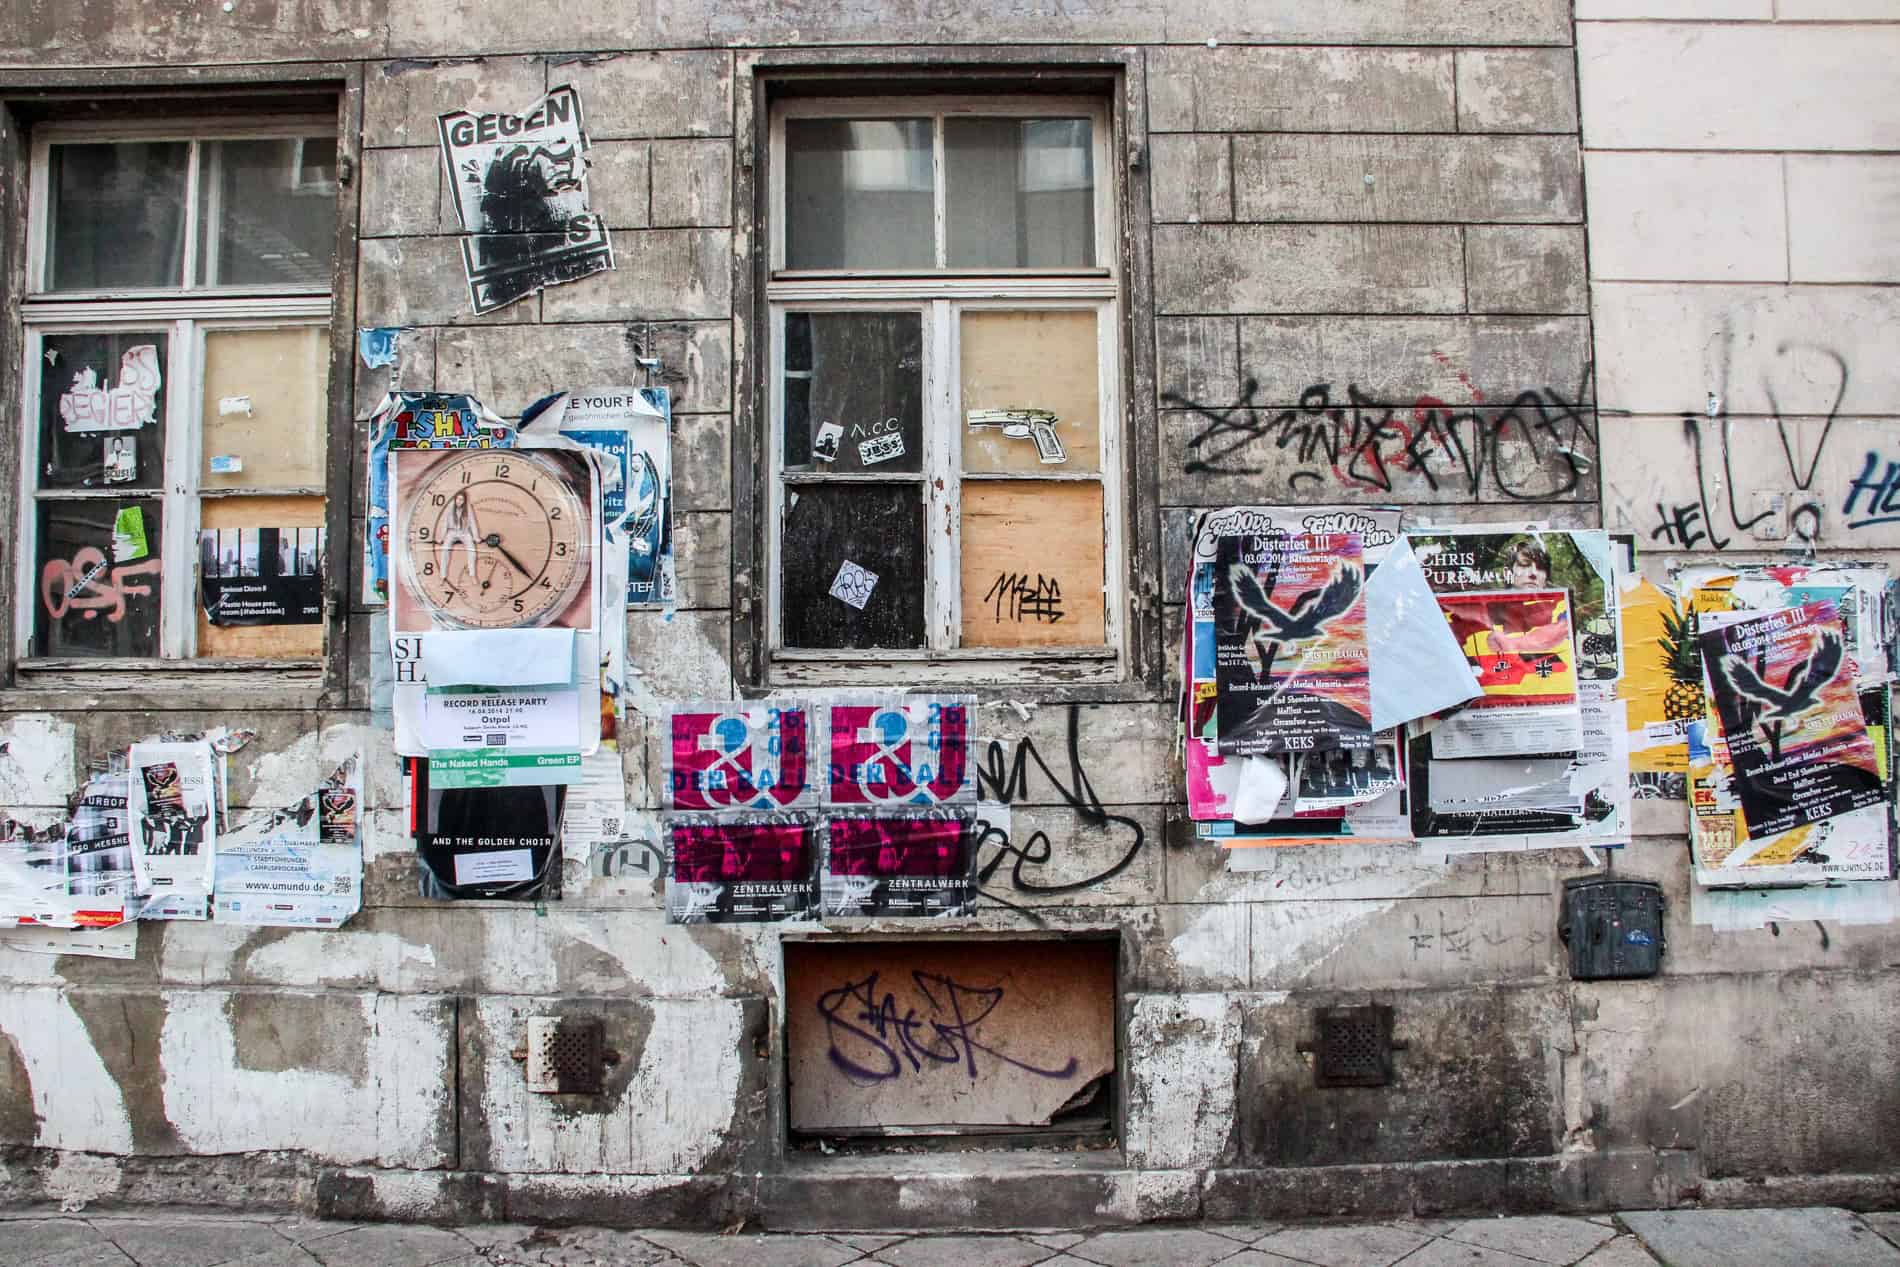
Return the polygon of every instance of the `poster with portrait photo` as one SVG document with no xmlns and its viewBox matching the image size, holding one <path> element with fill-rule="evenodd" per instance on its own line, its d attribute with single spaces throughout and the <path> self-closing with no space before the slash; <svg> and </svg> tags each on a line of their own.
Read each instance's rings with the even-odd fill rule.
<svg viewBox="0 0 1900 1267">
<path fill-rule="evenodd" d="M 1614 548 L 1608 533 L 1600 530 L 1554 529 L 1520 525 L 1494 528 L 1424 528 L 1407 534 L 1433 593 L 1442 595 L 1477 591 L 1563 589 L 1570 591 L 1578 676 L 1581 681 L 1615 681 L 1622 674 L 1617 585 L 1613 572 Z"/>
<path fill-rule="evenodd" d="M 322 562 L 325 529 L 315 526 L 302 527 L 202 529 L 200 535 L 200 598 L 208 623 L 217 626 L 302 625 L 322 623 Z"/>
</svg>

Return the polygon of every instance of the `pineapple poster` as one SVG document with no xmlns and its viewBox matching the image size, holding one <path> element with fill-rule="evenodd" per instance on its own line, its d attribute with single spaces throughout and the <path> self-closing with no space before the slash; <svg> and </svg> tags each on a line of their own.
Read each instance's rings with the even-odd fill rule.
<svg viewBox="0 0 1900 1267">
<path fill-rule="evenodd" d="M 1627 706 L 1631 772 L 1642 774 L 1684 774 L 1687 769 L 1686 729 L 1689 723 L 1703 717 L 1704 700 L 1701 663 L 1692 616 L 1679 611 L 1672 597 L 1648 579 L 1635 577 L 1619 593 L 1619 615 L 1626 671 L 1616 690 Z"/>
<path fill-rule="evenodd" d="M 1214 569 L 1213 626 L 1218 748 L 1227 755 L 1258 755 L 1372 747 L 1369 665 L 1366 637 L 1363 548 L 1358 534 L 1275 533 L 1222 535 L 1217 544 Z"/>
<path fill-rule="evenodd" d="M 1617 590 L 1612 573 L 1612 549 L 1608 533 L 1597 530 L 1561 530 L 1523 528 L 1426 530 L 1407 534 L 1434 593 L 1561 588 L 1570 591 L 1578 677 L 1584 681 L 1614 681 L 1623 673 L 1618 634 Z"/>
<path fill-rule="evenodd" d="M 1885 794 L 1878 759 L 1855 688 L 1856 666 L 1846 652 L 1847 635 L 1836 605 L 1825 602 L 1767 612 L 1705 613 L 1698 632 L 1710 696 L 1734 773 L 1736 794 L 1750 836 L 1772 835 L 1883 802 Z"/>
</svg>

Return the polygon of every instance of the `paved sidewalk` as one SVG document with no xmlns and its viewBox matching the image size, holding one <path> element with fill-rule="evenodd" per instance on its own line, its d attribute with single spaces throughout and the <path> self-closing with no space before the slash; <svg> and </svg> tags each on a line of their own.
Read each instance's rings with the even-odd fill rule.
<svg viewBox="0 0 1900 1267">
<path fill-rule="evenodd" d="M 1487 1218 L 1320 1225 L 1164 1225 L 1136 1229 L 1069 1232 L 1029 1231 L 980 1235 L 718 1234 L 490 1225 L 454 1228 L 392 1224 L 358 1225 L 301 1219 L 182 1216 L 163 1212 L 91 1216 L 0 1214 L 0 1267 L 608 1267 L 1128 1267 L 1846 1267 L 1900 1267 L 1900 1214 L 1857 1215 L 1836 1208 L 1785 1210 L 1631 1212 L 1616 1216 Z"/>
</svg>

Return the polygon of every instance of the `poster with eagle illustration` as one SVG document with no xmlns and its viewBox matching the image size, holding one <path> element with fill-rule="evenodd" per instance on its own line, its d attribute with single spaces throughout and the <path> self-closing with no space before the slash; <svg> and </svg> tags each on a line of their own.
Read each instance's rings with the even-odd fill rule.
<svg viewBox="0 0 1900 1267">
<path fill-rule="evenodd" d="M 1221 536 L 1214 557 L 1214 624 L 1218 746 L 1221 753 L 1247 756 L 1373 747 L 1362 538 L 1357 534 L 1274 533 Z"/>
<path fill-rule="evenodd" d="M 1846 652 L 1847 633 L 1837 606 L 1829 601 L 1762 613 L 1703 613 L 1698 631 L 1709 692 L 1732 765 L 1744 822 L 1752 837 L 1773 834 L 1880 803 L 1884 795 L 1877 757 L 1854 686 L 1858 668 Z"/>
</svg>

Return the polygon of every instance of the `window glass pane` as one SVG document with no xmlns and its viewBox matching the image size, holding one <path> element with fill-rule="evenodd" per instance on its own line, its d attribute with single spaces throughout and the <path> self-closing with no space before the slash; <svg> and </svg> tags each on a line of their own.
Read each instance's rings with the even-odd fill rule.
<svg viewBox="0 0 1900 1267">
<path fill-rule="evenodd" d="M 1099 388 L 1097 319 L 1094 311 L 1033 310 L 1029 311 L 964 311 L 959 318 L 963 466 L 966 472 L 1094 472 L 1099 470 Z"/>
<path fill-rule="evenodd" d="M 200 158 L 201 223 L 198 262 L 199 284 L 214 286 L 282 285 L 291 288 L 321 290 L 329 288 L 335 241 L 336 143 L 332 137 L 205 141 Z"/>
<path fill-rule="evenodd" d="M 310 487 L 323 485 L 328 328 L 311 326 L 260 330 L 208 330 L 204 336 L 202 484 L 203 488 Z"/>
<path fill-rule="evenodd" d="M 40 394 L 39 485 L 42 489 L 124 487 L 156 490 L 162 483 L 163 432 L 168 388 L 168 336 L 160 331 L 104 334 L 47 334 L 42 341 L 39 360 Z"/>
<path fill-rule="evenodd" d="M 786 314 L 785 393 L 785 460 L 788 467 L 828 472 L 918 473 L 922 466 L 922 314 L 913 312 L 794 312 Z"/>
<path fill-rule="evenodd" d="M 931 120 L 793 119 L 786 120 L 786 266 L 793 269 L 886 269 L 935 267 L 935 253 Z"/>
<path fill-rule="evenodd" d="M 1017 119 L 986 117 L 953 117 L 945 120 L 948 264 L 957 268 L 1043 268 L 1091 266 L 1095 261 L 1091 120 L 1084 119 Z"/>
<path fill-rule="evenodd" d="M 1101 646 L 1105 640 L 1103 593 L 1104 576 L 1103 499 L 1101 486 L 1094 482 L 996 481 L 971 480 L 962 485 L 961 550 L 962 645 L 967 646 Z"/>
<path fill-rule="evenodd" d="M 189 144 L 182 142 L 130 142 L 101 144 L 56 144 L 49 147 L 46 285 L 53 291 L 113 287 L 176 287 L 182 285 Z"/>
<path fill-rule="evenodd" d="M 243 496 L 204 499 L 201 510 L 198 560 L 197 653 L 199 657 L 314 658 L 322 653 L 324 633 L 322 619 L 325 500 L 321 497 Z M 215 602 L 219 613 L 215 624 L 208 612 Z"/>
<path fill-rule="evenodd" d="M 157 499 L 98 500 L 46 500 L 37 507 L 38 565 L 35 590 L 34 655 L 61 657 L 155 657 L 159 654 L 161 505 Z M 122 558 L 115 556 L 115 528 L 129 529 L 120 539 Z"/>
<path fill-rule="evenodd" d="M 803 485 L 786 489 L 782 587 L 785 646 L 795 648 L 916 648 L 924 646 L 924 560 L 922 488 L 917 484 L 857 484 Z M 861 609 L 831 593 L 846 561 L 877 576 Z"/>
</svg>

